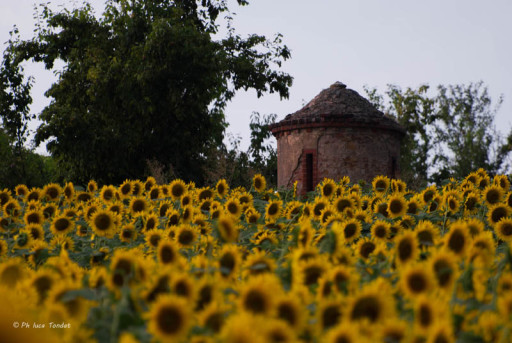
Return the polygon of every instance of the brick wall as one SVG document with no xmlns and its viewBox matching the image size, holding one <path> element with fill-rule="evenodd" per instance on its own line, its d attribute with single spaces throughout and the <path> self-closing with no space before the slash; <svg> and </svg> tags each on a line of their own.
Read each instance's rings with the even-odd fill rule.
<svg viewBox="0 0 512 343">
<path fill-rule="evenodd" d="M 380 128 L 356 127 L 326 127 L 322 128 L 307 128 L 281 132 L 277 138 L 278 154 L 278 186 L 291 187 L 296 179 L 298 183 L 298 192 L 304 195 L 306 174 L 305 157 L 308 152 L 314 154 L 314 173 L 313 178 L 315 185 L 325 177 L 334 179 L 336 181 L 347 174 L 354 183 L 361 179 L 370 182 L 376 175 L 386 175 L 390 177 L 399 177 L 400 143 L 400 135 L 396 132 Z"/>
</svg>

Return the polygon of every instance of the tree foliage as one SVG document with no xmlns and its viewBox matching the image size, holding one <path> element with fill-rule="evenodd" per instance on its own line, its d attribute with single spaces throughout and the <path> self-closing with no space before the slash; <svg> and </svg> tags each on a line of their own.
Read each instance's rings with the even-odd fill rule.
<svg viewBox="0 0 512 343">
<path fill-rule="evenodd" d="M 384 95 L 378 93 L 376 89 L 365 89 L 372 102 L 387 114 L 395 118 L 405 129 L 407 133 L 402 142 L 401 159 L 402 177 L 419 188 L 428 182 L 440 182 L 451 177 L 462 178 L 470 171 L 482 168 L 491 174 L 510 171 L 510 154 L 512 150 L 512 130 L 505 141 L 494 125 L 495 116 L 502 102 L 502 96 L 494 103 L 482 81 L 465 85 L 437 86 L 437 94 L 432 94 L 428 85 L 421 85 L 416 89 L 408 88 L 404 90 L 394 85 L 389 85 Z"/>
<path fill-rule="evenodd" d="M 30 40 L 17 43 L 15 49 L 19 60 L 31 60 L 44 63 L 45 67 L 58 72 L 58 79 L 45 94 L 52 100 L 39 116 L 43 123 L 37 130 L 35 140 L 37 144 L 47 142 L 47 149 L 57 161 L 60 168 L 68 172 L 68 178 L 81 182 L 94 178 L 103 183 L 118 183 L 127 178 L 141 177 L 146 169 L 147 161 L 156 161 L 172 171 L 176 177 L 204 183 L 203 171 L 210 151 L 221 147 L 225 127 L 224 110 L 227 103 L 239 89 L 254 89 L 258 96 L 276 92 L 282 97 L 287 97 L 292 78 L 287 74 L 278 70 L 282 62 L 290 57 L 290 53 L 278 34 L 273 40 L 254 34 L 243 38 L 234 31 L 229 18 L 231 14 L 224 1 L 197 0 L 107 0 L 104 14 L 99 18 L 95 17 L 89 4 L 73 10 L 52 11 L 48 5 L 42 5 L 35 36 Z M 227 34 L 220 38 L 219 23 L 221 13 L 227 16 Z M 64 67 L 60 70 L 55 67 L 57 60 L 64 61 Z M 246 1 L 238 0 L 238 5 L 246 5 Z"/>
</svg>

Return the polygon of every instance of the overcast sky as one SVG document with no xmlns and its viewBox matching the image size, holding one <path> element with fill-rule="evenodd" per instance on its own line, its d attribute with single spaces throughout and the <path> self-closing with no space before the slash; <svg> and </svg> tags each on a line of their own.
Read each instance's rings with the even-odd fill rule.
<svg viewBox="0 0 512 343">
<path fill-rule="evenodd" d="M 362 94 L 364 84 L 384 91 L 387 84 L 395 84 L 405 88 L 427 83 L 434 88 L 440 84 L 466 84 L 483 80 L 494 100 L 504 95 L 504 101 L 496 119 L 496 124 L 503 134 L 509 133 L 512 123 L 512 0 L 477 1 L 473 0 L 448 1 L 444 0 L 419 1 L 401 0 L 342 0 L 249 0 L 250 5 L 245 7 L 231 6 L 232 11 L 236 12 L 235 26 L 241 35 L 256 33 L 272 37 L 276 33 L 282 33 L 284 42 L 291 50 L 292 58 L 283 64 L 283 70 L 294 77 L 289 99 L 281 101 L 278 95 L 266 95 L 258 99 L 254 91 L 240 92 L 226 109 L 228 132 L 242 137 L 244 149 L 249 145 L 249 117 L 254 110 L 263 114 L 276 113 L 279 120 L 298 110 L 321 91 L 336 81 L 340 81 Z M 23 38 L 30 38 L 34 27 L 34 0 L 0 0 L 0 43 L 8 40 L 8 33 L 14 24 L 18 26 Z M 26 71 L 35 77 L 36 83 L 33 89 L 34 103 L 30 112 L 37 113 L 50 101 L 42 95 L 54 80 L 53 75 L 40 67 L 27 66 Z M 105 0 L 90 0 L 98 15 L 102 12 Z M 59 0 L 49 1 L 56 6 L 64 3 L 72 7 L 73 1 Z"/>
</svg>

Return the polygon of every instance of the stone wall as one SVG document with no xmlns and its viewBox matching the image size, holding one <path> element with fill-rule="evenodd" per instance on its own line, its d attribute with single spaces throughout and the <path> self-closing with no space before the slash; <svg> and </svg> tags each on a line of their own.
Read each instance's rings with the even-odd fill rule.
<svg viewBox="0 0 512 343">
<path fill-rule="evenodd" d="M 354 183 L 361 179 L 370 182 L 376 175 L 386 175 L 390 177 L 399 178 L 400 136 L 398 132 L 380 128 L 358 127 L 325 127 L 321 128 L 307 128 L 281 132 L 277 138 L 278 156 L 278 186 L 287 187 L 293 186 L 294 181 L 298 180 L 298 193 L 305 194 L 304 184 L 306 175 L 305 170 L 305 153 L 313 153 L 313 181 L 315 185 L 325 177 L 334 179 L 336 181 L 347 174 Z"/>
</svg>

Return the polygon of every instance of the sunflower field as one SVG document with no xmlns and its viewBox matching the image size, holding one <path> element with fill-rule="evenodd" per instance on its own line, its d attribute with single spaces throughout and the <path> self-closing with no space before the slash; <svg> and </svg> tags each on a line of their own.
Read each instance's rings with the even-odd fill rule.
<svg viewBox="0 0 512 343">
<path fill-rule="evenodd" d="M 370 185 L 352 184 L 347 177 L 337 181 L 326 179 L 308 197 L 300 197 L 292 190 L 278 192 L 267 188 L 265 178 L 256 174 L 250 190 L 230 187 L 224 179 L 214 186 L 200 188 L 180 180 L 159 186 L 152 177 L 145 180 L 128 180 L 119 186 L 99 186 L 92 180 L 84 190 L 71 184 L 49 184 L 42 188 L 29 189 L 23 185 L 0 192 L 1 215 L 0 224 L 0 342 L 7 342 L 299 342 L 349 343 L 354 342 L 512 342 L 512 193 L 509 179 L 504 175 L 490 176 L 481 169 L 461 180 L 451 180 L 442 186 L 430 186 L 418 192 L 409 191 L 404 181 L 377 176 Z"/>
</svg>

